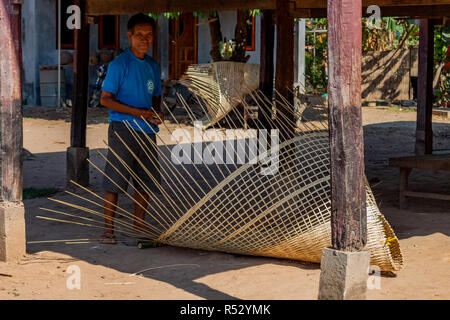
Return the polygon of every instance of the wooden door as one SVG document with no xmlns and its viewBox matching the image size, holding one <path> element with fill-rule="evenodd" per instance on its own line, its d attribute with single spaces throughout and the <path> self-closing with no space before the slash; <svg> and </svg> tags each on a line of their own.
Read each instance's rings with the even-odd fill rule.
<svg viewBox="0 0 450 320">
<path fill-rule="evenodd" d="M 197 28 L 196 24 L 197 20 L 192 13 L 182 13 L 178 19 L 170 19 L 169 24 L 169 79 L 179 79 L 187 69 L 189 65 L 197 63 Z"/>
</svg>

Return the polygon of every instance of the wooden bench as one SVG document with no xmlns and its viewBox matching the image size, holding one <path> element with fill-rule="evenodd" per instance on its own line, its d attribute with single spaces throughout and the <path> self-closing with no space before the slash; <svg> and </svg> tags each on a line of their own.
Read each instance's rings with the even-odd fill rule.
<svg viewBox="0 0 450 320">
<path fill-rule="evenodd" d="M 415 197 L 436 199 L 445 200 L 450 200 L 450 195 L 442 194 L 407 191 L 408 181 L 408 177 L 412 169 L 437 170 L 441 170 L 450 171 L 450 154 L 442 154 L 440 155 L 432 155 L 414 156 L 394 158 L 389 158 L 389 166 L 400 167 L 400 180 L 399 203 L 399 208 L 404 208 L 406 205 L 406 197 Z"/>
</svg>

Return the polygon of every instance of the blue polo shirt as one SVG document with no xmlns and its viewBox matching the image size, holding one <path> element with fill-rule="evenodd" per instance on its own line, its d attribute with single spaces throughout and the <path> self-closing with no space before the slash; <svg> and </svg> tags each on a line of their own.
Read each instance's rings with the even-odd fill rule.
<svg viewBox="0 0 450 320">
<path fill-rule="evenodd" d="M 160 69 L 156 61 L 150 57 L 146 55 L 144 59 L 140 59 L 133 54 L 129 48 L 108 65 L 107 74 L 102 86 L 102 90 L 114 94 L 115 98 L 123 103 L 133 107 L 147 109 L 152 109 L 152 96 L 161 96 L 161 74 Z M 158 126 L 152 124 L 132 115 L 109 110 L 109 122 L 116 121 L 121 122 L 128 121 L 132 128 L 138 131 L 142 131 L 148 134 L 153 133 L 157 133 L 159 130 Z M 138 122 L 139 127 L 134 121 Z"/>
</svg>

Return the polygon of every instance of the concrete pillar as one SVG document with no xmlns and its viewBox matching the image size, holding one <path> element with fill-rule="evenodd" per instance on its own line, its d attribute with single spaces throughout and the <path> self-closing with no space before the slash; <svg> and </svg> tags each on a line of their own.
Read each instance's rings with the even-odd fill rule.
<svg viewBox="0 0 450 320">
<path fill-rule="evenodd" d="M 294 61 L 294 76 L 296 84 L 299 86 L 299 93 L 304 94 L 305 92 L 305 55 L 306 33 L 306 24 L 305 26 L 306 19 L 297 19 L 296 26 L 295 39 L 294 46 L 295 50 Z"/>
<path fill-rule="evenodd" d="M 0 261 L 9 262 L 18 261 L 26 252 L 24 209 L 22 202 L 0 202 Z"/>
<path fill-rule="evenodd" d="M 81 185 L 87 187 L 89 184 L 89 164 L 87 160 L 89 157 L 89 148 L 75 147 L 68 147 L 67 150 L 67 161 L 66 165 L 67 189 L 72 189 L 76 186 L 69 181 L 71 180 L 75 181 Z"/>
<path fill-rule="evenodd" d="M 306 93 L 305 72 L 305 55 L 306 33 L 306 19 L 297 19 L 295 32 L 294 51 L 294 77 L 295 81 L 294 86 L 296 89 L 294 99 L 295 113 L 302 113 L 306 106 L 306 100 L 304 94 Z M 301 124 L 301 116 L 296 119 L 298 128 Z"/>
<path fill-rule="evenodd" d="M 364 300 L 367 288 L 367 284 L 370 261 L 370 251 L 365 251 L 349 252 L 337 250 L 330 248 L 324 248 L 321 263 L 321 270 L 318 300 Z"/>
</svg>

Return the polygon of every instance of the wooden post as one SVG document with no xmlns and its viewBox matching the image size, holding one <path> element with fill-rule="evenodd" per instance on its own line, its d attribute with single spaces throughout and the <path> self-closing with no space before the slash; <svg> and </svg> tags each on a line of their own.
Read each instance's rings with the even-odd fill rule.
<svg viewBox="0 0 450 320">
<path fill-rule="evenodd" d="M 1 160 L 1 178 L 0 201 L 22 201 L 22 151 L 23 143 L 22 120 L 22 52 L 21 29 L 21 5 L 15 3 L 19 1 L 2 0 L 1 5 L 1 10 L 0 55 L 0 70 L 1 74 L 0 89 L 0 101 L 1 113 L 0 118 Z"/>
<path fill-rule="evenodd" d="M 268 100 L 272 101 L 273 91 L 274 63 L 274 35 L 275 31 L 273 19 L 273 11 L 269 10 L 262 10 L 261 21 L 261 28 L 260 61 L 260 84 L 259 88 L 264 95 L 266 96 Z M 269 130 L 271 129 L 271 124 L 263 114 L 262 112 L 258 112 L 258 118 L 263 127 Z M 271 115 L 272 111 L 271 109 L 263 110 L 267 115 Z"/>
<path fill-rule="evenodd" d="M 76 0 L 75 4 L 81 7 L 81 29 L 75 29 L 75 34 L 74 39 L 75 43 L 74 66 L 73 97 L 72 119 L 71 130 L 71 147 L 86 147 L 86 122 L 87 116 L 88 96 L 89 74 L 89 37 L 90 25 L 85 22 L 85 0 Z"/>
<path fill-rule="evenodd" d="M 22 0 L 0 0 L 0 133 L 0 261 L 14 261 L 25 254 L 25 234 L 24 211 L 22 200 L 23 166 L 22 94 L 22 43 L 21 20 L 21 8 Z"/>
<path fill-rule="evenodd" d="M 402 168 L 401 166 L 400 171 L 400 181 L 399 200 L 399 208 L 402 209 L 406 208 L 406 198 L 405 193 L 407 190 L 408 182 L 408 178 L 412 170 L 412 168 Z"/>
<path fill-rule="evenodd" d="M 364 147 L 361 110 L 361 41 L 362 34 L 361 25 L 361 0 L 328 0 L 328 35 L 329 79 L 328 89 L 329 101 L 329 123 L 332 197 L 331 202 L 331 212 L 332 244 L 334 249 L 346 251 L 359 251 L 366 245 L 366 200 L 364 170 Z"/>
<path fill-rule="evenodd" d="M 432 153 L 432 138 L 433 140 L 432 125 L 433 81 L 434 51 L 434 24 L 432 19 L 420 19 L 419 47 L 418 84 L 418 95 L 416 131 L 415 154 L 419 155 L 430 154 Z"/>
<path fill-rule="evenodd" d="M 365 299 L 370 258 L 370 251 L 363 250 L 367 241 L 366 193 L 365 187 L 363 138 L 361 107 L 361 56 L 362 28 L 361 24 L 362 6 L 361 0 L 328 0 L 328 40 L 329 74 L 328 93 L 331 177 L 331 226 L 332 248 L 324 248 L 321 263 L 321 273 L 319 289 L 319 299 Z"/>
<path fill-rule="evenodd" d="M 284 139 L 288 140 L 294 136 L 294 103 L 293 98 L 294 68 L 294 18 L 290 17 L 289 12 L 289 0 L 276 0 L 276 32 L 277 36 L 276 57 L 276 65 L 275 86 L 277 91 L 288 101 L 291 106 L 277 104 L 277 112 L 282 113 L 285 117 L 278 116 L 277 117 L 277 123 L 281 135 L 280 142 Z M 289 122 L 284 118 L 287 117 L 293 121 Z"/>
<path fill-rule="evenodd" d="M 89 156 L 89 150 L 86 146 L 86 126 L 88 101 L 89 75 L 89 35 L 90 27 L 85 16 L 86 4 L 86 0 L 75 0 L 75 5 L 80 6 L 81 18 L 81 29 L 75 29 L 75 35 L 74 39 L 75 43 L 74 67 L 72 121 L 71 124 L 71 145 L 67 151 L 67 187 L 71 188 L 70 180 L 74 180 L 84 186 L 89 185 L 89 166 L 87 160 Z"/>
</svg>

